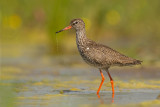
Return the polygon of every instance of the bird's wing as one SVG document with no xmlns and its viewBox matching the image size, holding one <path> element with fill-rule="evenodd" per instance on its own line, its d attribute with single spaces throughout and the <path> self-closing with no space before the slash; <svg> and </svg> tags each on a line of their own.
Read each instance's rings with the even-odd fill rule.
<svg viewBox="0 0 160 107">
<path fill-rule="evenodd" d="M 94 44 L 90 45 L 90 46 L 88 50 L 88 54 L 92 60 L 98 63 L 105 65 L 117 65 L 121 66 L 130 65 L 140 64 L 141 62 L 141 61 L 131 58 L 120 53 L 104 45 L 100 44 Z"/>
</svg>

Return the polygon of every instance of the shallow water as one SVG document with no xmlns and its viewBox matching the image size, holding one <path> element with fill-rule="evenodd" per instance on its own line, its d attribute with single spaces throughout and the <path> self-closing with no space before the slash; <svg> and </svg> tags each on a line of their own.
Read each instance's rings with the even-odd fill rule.
<svg viewBox="0 0 160 107">
<path fill-rule="evenodd" d="M 101 97 L 99 98 L 95 95 L 96 91 L 86 91 L 82 92 L 76 91 L 67 91 L 62 94 L 59 93 L 49 92 L 50 91 L 42 88 L 42 87 L 38 89 L 35 89 L 36 94 L 35 95 L 31 94 L 34 92 L 24 92 L 19 95 L 20 96 L 24 95 L 22 96 L 24 97 L 18 97 L 18 103 L 20 107 L 26 105 L 32 105 L 36 106 L 35 105 L 40 107 L 45 105 L 45 106 L 49 107 L 54 105 L 56 107 L 60 106 L 63 107 L 70 107 L 88 105 L 94 106 L 98 105 L 97 106 L 101 104 L 107 104 L 105 105 L 112 104 L 122 105 L 129 104 L 137 104 L 142 102 L 147 101 L 155 100 L 158 94 L 160 93 L 159 90 L 135 90 L 128 92 L 119 92 L 119 91 L 115 93 L 115 97 L 113 100 L 111 92 L 107 91 L 102 91 L 100 95 Z"/>
<path fill-rule="evenodd" d="M 128 106 L 132 105 L 141 106 L 139 105 L 147 106 L 148 104 L 156 106 L 160 106 L 160 100 L 157 99 L 158 95 L 160 95 L 160 73 L 158 67 L 127 67 L 121 68 L 119 67 L 110 69 L 110 72 L 114 80 L 115 87 L 115 91 L 114 98 L 112 98 L 111 88 L 108 76 L 104 70 L 103 72 L 105 76 L 105 80 L 100 92 L 100 98 L 95 94 L 98 88 L 101 81 L 101 77 L 99 72 L 97 69 L 87 66 L 81 59 L 80 62 L 76 62 L 80 57 L 72 57 L 43 57 L 39 59 L 33 58 L 29 60 L 27 59 L 11 59 L 8 60 L 4 58 L 3 63 L 1 79 L 1 86 L 13 86 L 15 95 L 16 95 L 14 103 L 19 107 L 54 107 L 73 107 L 77 106 L 79 107 L 83 106 L 87 107 L 96 106 Z"/>
</svg>

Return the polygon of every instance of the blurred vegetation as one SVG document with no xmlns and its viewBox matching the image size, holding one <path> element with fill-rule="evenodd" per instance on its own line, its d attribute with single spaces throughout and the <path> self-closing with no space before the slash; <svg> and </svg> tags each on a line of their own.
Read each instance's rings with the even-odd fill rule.
<svg viewBox="0 0 160 107">
<path fill-rule="evenodd" d="M 63 32 L 56 35 L 55 32 L 69 25 L 70 21 L 74 18 L 81 18 L 85 21 L 86 25 L 87 35 L 91 39 L 109 46 L 127 55 L 144 61 L 143 65 L 147 63 L 151 64 L 160 65 L 160 9 L 160 0 L 136 0 L 132 1 L 126 0 L 0 0 L 0 46 L 1 50 L 0 55 L 0 63 L 2 63 L 1 67 L 4 67 L 9 68 L 7 64 L 17 65 L 22 63 L 23 67 L 28 60 L 31 60 L 32 64 L 29 63 L 29 66 L 33 65 L 32 58 L 38 57 L 38 59 L 42 58 L 43 62 L 42 65 L 47 62 L 45 58 L 39 56 L 62 55 L 74 55 L 78 53 L 75 41 L 75 32 L 72 30 Z M 13 89 L 16 86 L 8 86 L 4 85 L 4 81 L 0 81 L 0 106 L 5 107 L 14 107 L 15 103 L 15 98 Z M 0 74 L 0 79 L 6 79 L 11 78 L 10 75 L 5 76 Z M 25 62 L 20 62 L 22 58 Z M 4 71 L 2 69 L 0 68 L 0 71 Z M 10 71 L 8 69 L 4 72 Z M 10 72 L 6 74 L 11 74 Z M 38 61 L 36 63 L 41 60 L 36 60 Z"/>
<path fill-rule="evenodd" d="M 86 23 L 88 37 L 98 42 L 108 45 L 113 48 L 126 54 L 133 57 L 137 57 L 143 60 L 145 59 L 152 61 L 159 60 L 160 56 L 160 49 L 159 45 L 160 35 L 160 11 L 160 0 L 149 1 L 151 0 L 137 0 L 133 1 L 123 0 L 97 0 L 77 0 L 79 1 L 71 0 L 20 0 L 0 0 L 0 24 L 1 28 L 0 32 L 1 38 L 1 46 L 3 47 L 4 53 L 1 53 L 5 56 L 17 56 L 27 52 L 22 52 L 27 45 L 30 49 L 37 46 L 40 52 L 46 53 L 59 54 L 57 55 L 66 54 L 78 54 L 76 47 L 75 40 L 75 33 L 71 31 L 67 31 L 60 33 L 56 35 L 55 32 L 69 25 L 70 21 L 74 18 L 83 18 Z M 17 51 L 13 48 L 9 48 L 9 46 L 19 47 Z"/>
</svg>

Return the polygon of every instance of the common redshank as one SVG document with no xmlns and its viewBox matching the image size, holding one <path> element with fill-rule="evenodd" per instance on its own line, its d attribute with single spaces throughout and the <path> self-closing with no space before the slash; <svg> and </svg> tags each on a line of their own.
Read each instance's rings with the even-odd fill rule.
<svg viewBox="0 0 160 107">
<path fill-rule="evenodd" d="M 70 23 L 70 25 L 61 30 L 57 32 L 56 33 L 73 28 L 76 30 L 76 42 L 78 50 L 80 54 L 84 61 L 90 65 L 95 67 L 98 68 L 102 77 L 102 80 L 99 87 L 97 91 L 97 94 L 100 98 L 99 93 L 99 92 L 103 83 L 105 79 L 103 74 L 102 71 L 103 70 L 105 70 L 107 73 L 110 79 L 111 84 L 112 88 L 112 97 L 114 97 L 114 85 L 113 80 L 109 72 L 109 68 L 112 66 L 123 66 L 136 65 L 141 64 L 142 61 L 131 58 L 120 53 L 116 51 L 109 47 L 102 44 L 97 43 L 87 38 L 86 34 L 85 25 L 84 21 L 81 19 L 73 19 Z"/>
</svg>

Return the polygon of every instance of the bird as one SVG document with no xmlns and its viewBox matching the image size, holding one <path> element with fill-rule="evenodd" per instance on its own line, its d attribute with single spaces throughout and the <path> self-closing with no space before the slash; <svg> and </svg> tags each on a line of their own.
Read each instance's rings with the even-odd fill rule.
<svg viewBox="0 0 160 107">
<path fill-rule="evenodd" d="M 81 56 L 86 63 L 97 68 L 98 68 L 102 78 L 101 82 L 97 91 L 98 98 L 99 96 L 100 98 L 99 93 L 105 79 L 103 74 L 102 72 L 103 70 L 107 72 L 108 76 L 109 76 L 112 89 L 112 97 L 114 97 L 114 82 L 110 74 L 109 69 L 110 67 L 115 66 L 123 66 L 138 65 L 142 63 L 142 61 L 140 60 L 134 59 L 125 55 L 124 55 L 117 51 L 107 46 L 96 42 L 88 38 L 87 37 L 86 35 L 85 24 L 83 20 L 79 18 L 71 20 L 70 25 L 61 30 L 56 32 L 57 33 L 67 30 L 72 28 L 76 30 L 76 42 L 78 50 Z"/>
</svg>

